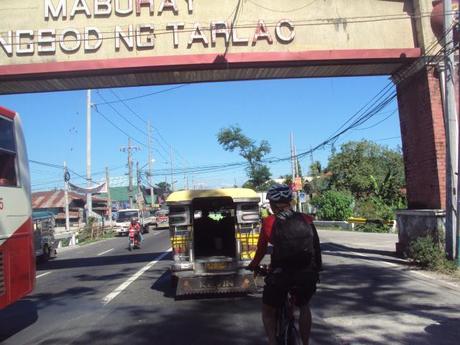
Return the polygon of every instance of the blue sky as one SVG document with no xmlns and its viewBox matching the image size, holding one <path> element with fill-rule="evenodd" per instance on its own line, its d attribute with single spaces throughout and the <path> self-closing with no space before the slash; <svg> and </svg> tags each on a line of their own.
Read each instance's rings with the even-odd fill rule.
<svg viewBox="0 0 460 345">
<path fill-rule="evenodd" d="M 298 154 L 323 141 L 389 83 L 388 77 L 353 77 L 230 82 L 192 84 L 167 92 L 126 102 L 143 119 L 151 121 L 154 127 L 154 182 L 165 181 L 164 170 L 170 168 L 169 145 L 173 146 L 174 166 L 180 168 L 243 161 L 237 153 L 225 152 L 217 142 L 216 135 L 221 128 L 238 124 L 246 135 L 258 142 L 265 139 L 272 145 L 272 157 L 289 157 L 289 134 L 293 131 Z M 73 171 L 85 176 L 86 162 L 86 91 L 61 92 L 0 96 L 0 104 L 21 114 L 30 159 L 59 165 L 66 161 Z M 92 119 L 92 160 L 94 179 L 99 180 L 103 177 L 102 172 L 107 165 L 115 183 L 123 184 L 127 157 L 119 148 L 127 145 L 128 138 L 104 119 L 101 115 L 93 110 Z M 348 132 L 338 140 L 337 145 L 350 140 L 369 139 L 396 149 L 401 143 L 397 106 L 394 101 L 358 130 Z M 140 130 L 134 128 L 107 105 L 98 105 L 97 109 L 122 129 L 138 141 L 147 144 L 147 137 L 140 131 L 146 131 L 146 125 L 120 102 L 112 106 Z M 204 187 L 217 187 L 241 184 L 247 179 L 243 167 L 232 170 L 189 175 L 189 183 Z M 62 170 L 31 164 L 33 190 L 44 190 L 62 186 Z M 122 99 L 135 97 L 171 88 L 171 86 L 158 86 L 116 89 L 112 90 Z M 116 100 L 110 89 L 93 90 L 93 103 Z M 270 166 L 274 178 L 290 172 L 289 163 L 280 163 Z M 315 151 L 313 158 L 326 166 L 330 148 Z M 141 145 L 141 150 L 134 155 L 134 160 L 139 161 L 141 166 L 147 164 L 147 149 Z M 185 185 L 184 174 L 173 176 L 179 189 Z M 303 172 L 307 171 L 311 160 L 307 157 L 301 161 Z M 83 184 L 85 180 L 72 173 L 72 181 L 77 184 Z"/>
</svg>

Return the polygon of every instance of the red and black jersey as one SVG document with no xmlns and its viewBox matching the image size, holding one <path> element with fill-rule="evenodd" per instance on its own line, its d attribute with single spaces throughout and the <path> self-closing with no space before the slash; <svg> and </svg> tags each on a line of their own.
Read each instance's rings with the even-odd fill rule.
<svg viewBox="0 0 460 345">
<path fill-rule="evenodd" d="M 257 246 L 255 257 L 253 261 L 256 265 L 259 265 L 265 254 L 269 243 L 274 244 L 273 238 L 274 228 L 277 219 L 275 215 L 270 215 L 263 220 L 262 226 Z M 305 222 L 311 226 L 313 232 L 313 236 L 314 258 L 316 265 L 316 269 L 320 270 L 322 265 L 322 261 L 321 254 L 319 238 L 317 231 L 313 223 L 313 218 L 305 214 L 301 214 Z"/>
</svg>

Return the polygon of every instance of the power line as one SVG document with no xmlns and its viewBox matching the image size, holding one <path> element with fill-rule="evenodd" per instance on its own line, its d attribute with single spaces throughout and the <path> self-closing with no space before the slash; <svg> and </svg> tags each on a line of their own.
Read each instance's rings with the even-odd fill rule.
<svg viewBox="0 0 460 345">
<path fill-rule="evenodd" d="M 127 102 L 139 99 L 156 95 L 161 94 L 168 92 L 188 86 L 190 85 L 186 84 L 183 84 L 181 85 L 172 87 L 162 90 L 149 93 L 142 95 L 111 101 L 104 102 L 93 104 L 96 106 L 113 104 L 123 102 Z"/>
<path fill-rule="evenodd" d="M 143 130 L 138 127 L 129 120 L 116 109 L 112 104 L 108 104 L 106 103 L 116 114 L 138 131 L 146 136 L 148 136 L 148 134 Z M 105 97 L 103 96 L 99 90 L 98 89 L 97 93 L 99 97 L 106 101 Z M 94 104 L 93 107 L 95 106 Z"/>
</svg>

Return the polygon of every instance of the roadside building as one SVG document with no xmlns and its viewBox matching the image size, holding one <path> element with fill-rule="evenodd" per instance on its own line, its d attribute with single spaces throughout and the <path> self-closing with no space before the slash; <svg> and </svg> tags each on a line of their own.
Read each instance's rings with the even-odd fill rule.
<svg viewBox="0 0 460 345">
<path fill-rule="evenodd" d="M 32 207 L 34 211 L 45 211 L 53 213 L 55 215 L 56 227 L 65 227 L 65 195 L 64 190 L 54 190 L 50 191 L 41 191 L 32 193 Z M 70 227 L 80 227 L 84 222 L 84 215 L 86 200 L 86 196 L 73 192 L 68 192 L 69 212 Z M 93 212 L 94 212 L 103 217 L 107 211 L 107 199 L 105 198 L 93 196 Z"/>
</svg>

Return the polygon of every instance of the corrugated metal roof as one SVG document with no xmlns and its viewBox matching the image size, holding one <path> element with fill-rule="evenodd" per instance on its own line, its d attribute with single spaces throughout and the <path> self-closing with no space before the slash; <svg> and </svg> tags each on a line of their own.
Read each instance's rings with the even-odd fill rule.
<svg viewBox="0 0 460 345">
<path fill-rule="evenodd" d="M 65 207 L 65 195 L 64 190 L 55 190 L 51 191 L 47 191 L 39 192 L 32 193 L 32 208 L 37 209 L 58 208 Z M 69 204 L 74 200 L 83 200 L 83 202 L 86 202 L 86 196 L 82 195 L 72 192 L 68 192 Z M 103 198 L 93 197 L 93 201 L 103 202 L 107 200 Z"/>
</svg>

